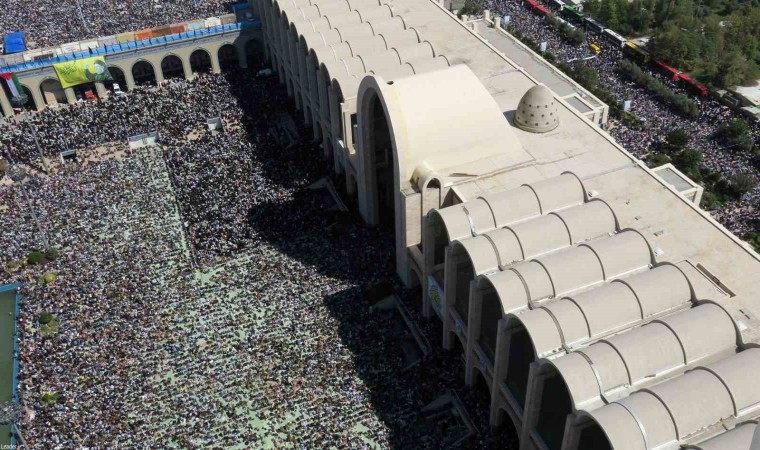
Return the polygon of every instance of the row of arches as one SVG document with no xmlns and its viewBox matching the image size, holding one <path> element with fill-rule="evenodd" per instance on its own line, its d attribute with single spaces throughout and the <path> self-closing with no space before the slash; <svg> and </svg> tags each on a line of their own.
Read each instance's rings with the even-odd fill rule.
<svg viewBox="0 0 760 450">
<path fill-rule="evenodd" d="M 112 79 L 103 83 L 105 89 L 113 94 L 117 83 L 122 92 L 131 89 L 131 81 L 136 86 L 156 86 L 160 79 L 188 78 L 185 62 L 178 56 L 171 53 L 164 56 L 158 65 L 143 59 L 138 60 L 128 69 L 113 65 L 108 65 Z M 73 87 L 74 98 L 68 96 L 57 78 L 49 77 L 40 82 L 37 92 L 33 92 L 34 86 L 22 84 L 23 92 L 27 97 L 27 103 L 20 107 L 27 110 L 37 110 L 44 107 L 59 104 L 69 104 L 77 100 L 84 100 L 96 96 L 97 90 L 95 83 L 86 83 Z M 239 53 L 235 45 L 227 43 L 219 48 L 216 55 L 221 72 L 228 72 L 240 66 Z M 213 70 L 212 56 L 207 49 L 199 48 L 191 53 L 188 59 L 189 70 L 192 74 L 209 72 Z M 245 46 L 245 62 L 249 68 L 256 69 L 263 63 L 263 53 L 260 42 L 254 39 L 248 41 Z M 0 83 L 8 99 L 12 97 L 6 83 Z M 159 69 L 161 77 L 156 76 Z M 125 70 L 129 71 L 126 75 Z"/>
</svg>

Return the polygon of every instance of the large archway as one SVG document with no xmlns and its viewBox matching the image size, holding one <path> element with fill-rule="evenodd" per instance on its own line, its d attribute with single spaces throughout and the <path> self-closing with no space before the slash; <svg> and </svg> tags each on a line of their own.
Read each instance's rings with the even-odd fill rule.
<svg viewBox="0 0 760 450">
<path fill-rule="evenodd" d="M 34 97 L 31 91 L 27 85 L 22 85 L 22 89 L 24 94 L 27 98 L 26 102 L 21 108 L 25 110 L 34 111 L 38 110 L 43 105 L 37 105 Z"/>
<path fill-rule="evenodd" d="M 206 73 L 211 71 L 212 67 L 211 58 L 208 52 L 204 49 L 199 48 L 192 52 L 190 56 L 190 64 L 192 73 Z"/>
<path fill-rule="evenodd" d="M 119 90 L 123 92 L 129 89 L 128 87 L 125 74 L 121 68 L 114 66 L 109 66 L 109 72 L 112 78 L 112 80 L 105 81 L 104 84 L 105 88 L 109 90 L 113 94 L 115 91 L 115 85 L 119 85 Z"/>
<path fill-rule="evenodd" d="M 566 419 L 573 411 L 570 394 L 562 377 L 554 369 L 543 380 L 541 394 L 539 418 L 535 428 L 544 442 L 545 446 L 551 450 L 560 450 L 564 436 Z M 606 438 L 602 439 L 590 429 L 584 438 L 590 442 L 604 442 Z M 602 447 L 580 447 L 583 448 L 606 448 Z"/>
<path fill-rule="evenodd" d="M 258 69 L 264 65 L 264 54 L 263 47 L 260 40 L 255 39 L 251 39 L 246 43 L 245 48 L 245 53 L 248 66 L 251 69 Z"/>
<path fill-rule="evenodd" d="M 230 44 L 225 44 L 219 48 L 218 53 L 218 58 L 221 70 L 225 72 L 233 70 L 239 66 L 237 50 L 234 45 Z"/>
<path fill-rule="evenodd" d="M 155 86 L 157 85 L 155 73 L 153 66 L 148 62 L 144 60 L 140 60 L 135 63 L 132 67 L 132 73 L 134 81 L 136 86 L 146 85 Z"/>
<path fill-rule="evenodd" d="M 370 101 L 368 109 L 369 113 L 367 130 L 368 134 L 366 154 L 369 179 L 370 199 L 378 224 L 385 226 L 395 226 L 395 200 L 394 173 L 395 161 L 389 125 L 383 106 L 378 96 L 374 94 Z"/>
<path fill-rule="evenodd" d="M 40 90 L 42 98 L 46 105 L 51 106 L 59 104 L 67 104 L 68 102 L 64 91 L 58 79 L 51 78 L 47 78 L 40 83 Z"/>
<path fill-rule="evenodd" d="M 177 56 L 173 54 L 168 54 L 162 59 L 161 64 L 161 69 L 164 79 L 179 78 L 185 78 L 184 67 L 181 59 Z"/>
</svg>

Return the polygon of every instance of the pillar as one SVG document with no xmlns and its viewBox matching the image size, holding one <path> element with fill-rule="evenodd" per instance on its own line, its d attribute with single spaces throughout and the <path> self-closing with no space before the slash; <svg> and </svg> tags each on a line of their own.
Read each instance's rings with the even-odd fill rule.
<svg viewBox="0 0 760 450">
<path fill-rule="evenodd" d="M 501 29 L 501 17 L 495 17 L 494 20 L 494 25 L 496 29 Z"/>
<path fill-rule="evenodd" d="M 127 85 L 126 90 L 130 91 L 134 89 L 135 88 L 135 84 L 131 68 L 129 70 L 123 71 L 125 80 Z"/>
<path fill-rule="evenodd" d="M 70 88 L 65 88 L 64 91 L 67 101 L 70 104 L 75 104 L 77 100 L 73 88 L 69 87 Z M 38 109 L 40 105 L 38 102 Z"/>
<path fill-rule="evenodd" d="M 482 312 L 482 293 L 475 290 L 475 281 L 470 281 L 469 295 L 470 299 L 469 303 L 468 320 L 467 337 L 465 383 L 468 387 L 473 385 L 473 372 L 476 363 L 475 358 L 477 358 L 476 347 L 480 333 L 480 329 Z"/>
<path fill-rule="evenodd" d="M 211 60 L 212 72 L 216 74 L 217 74 L 221 73 L 221 69 L 218 54 L 218 49 L 215 51 L 209 51 L 209 53 Z"/>
<path fill-rule="evenodd" d="M 186 57 L 181 59 L 186 80 L 192 80 L 194 77 L 194 73 L 193 75 L 192 69 L 189 58 L 190 58 L 190 54 Z"/>
<path fill-rule="evenodd" d="M 97 94 L 100 99 L 106 99 L 108 95 L 104 85 L 102 82 L 95 82 L 95 86 Z"/>
<path fill-rule="evenodd" d="M 484 9 L 484 18 L 486 22 L 490 21 L 491 19 L 490 12 L 487 8 L 485 11 Z"/>
<path fill-rule="evenodd" d="M 37 110 L 41 110 L 47 107 L 44 97 L 42 95 L 39 85 L 36 89 L 29 89 L 31 93 L 35 103 Z M 73 90 L 71 90 L 72 94 L 73 96 Z M 67 94 L 67 100 L 68 98 L 68 92 Z M 28 88 L 30 86 L 25 86 Z"/>
<path fill-rule="evenodd" d="M 0 85 L 0 111 L 5 117 L 9 117 L 14 115 L 13 109 L 8 97 L 4 89 Z M 0 83 L 4 83 L 6 81 L 0 81 Z"/>
<path fill-rule="evenodd" d="M 159 62 L 154 64 L 153 63 L 154 70 L 154 74 L 156 81 L 157 84 L 163 83 L 164 79 L 163 72 L 161 68 L 161 64 L 159 59 Z"/>
<path fill-rule="evenodd" d="M 248 64 L 245 49 L 245 42 L 240 44 L 235 44 L 235 46 L 237 53 L 239 67 L 244 69 L 248 68 Z"/>
</svg>

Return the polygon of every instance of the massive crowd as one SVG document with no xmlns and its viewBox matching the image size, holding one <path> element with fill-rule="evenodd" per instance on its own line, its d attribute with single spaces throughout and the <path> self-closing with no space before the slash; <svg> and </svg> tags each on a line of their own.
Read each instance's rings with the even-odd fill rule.
<svg viewBox="0 0 760 450">
<path fill-rule="evenodd" d="M 243 71 L 221 75 L 202 75 L 194 81 L 176 81 L 159 89 L 137 89 L 123 98 L 44 111 L 32 116 L 44 148 L 74 147 L 77 141 L 90 144 L 77 152 L 77 162 L 52 163 L 53 175 L 31 174 L 24 184 L 31 205 L 15 183 L 0 186 L 1 229 L 14 231 L 0 234 L 4 271 L 0 283 L 25 279 L 20 321 L 20 394 L 35 417 L 21 427 L 31 448 L 264 448 L 434 448 L 463 431 L 461 424 L 448 426 L 443 434 L 421 414 L 421 407 L 450 391 L 458 394 L 480 433 L 466 440 L 468 448 L 490 448 L 496 440 L 508 448 L 517 448 L 515 431 L 488 429 L 488 395 L 463 387 L 460 356 L 441 351 L 438 322 L 422 324 L 436 356 L 409 370 L 392 338 L 398 324 L 370 308 L 361 291 L 372 283 L 393 278 L 393 236 L 388 230 L 366 227 L 353 216 L 342 235 L 332 236 L 324 231 L 336 218 L 335 202 L 325 189 L 308 188 L 331 171 L 322 164 L 321 150 L 304 138 L 284 150 L 266 133 L 273 118 L 291 113 L 276 80 L 260 80 Z M 33 144 L 13 125 L 0 126 L 5 158 L 36 163 Z M 42 244 L 29 212 L 32 205 L 60 256 L 41 265 L 16 265 Z M 126 143 L 127 136 L 150 131 L 157 127 L 161 145 L 131 150 Z M 417 320 L 420 293 L 395 286 Z M 37 319 L 43 311 L 55 315 L 59 331 L 44 333 Z M 224 119 L 224 130 L 208 130 L 204 119 L 217 116 Z M 41 399 L 46 392 L 62 394 L 55 405 L 44 405 Z M 38 279 L 45 272 L 58 274 L 51 284 Z"/>
<path fill-rule="evenodd" d="M 226 0 L 195 0 L 191 1 L 165 0 L 90 1 L 76 0 L 55 1 L 51 0 L 36 0 L 32 3 L 15 0 L 1 0 L 0 5 L 3 13 L 0 17 L 0 36 L 16 31 L 27 31 L 28 48 L 42 48 L 80 40 L 112 35 L 180 22 L 200 18 L 204 18 L 229 13 L 231 4 L 241 2 Z"/>
<path fill-rule="evenodd" d="M 677 113 L 655 98 L 653 94 L 628 80 L 617 71 L 619 61 L 623 58 L 622 51 L 599 35 L 587 32 L 587 42 L 575 45 L 560 37 L 557 30 L 548 23 L 546 17 L 537 14 L 528 9 L 526 4 L 518 1 L 486 0 L 483 5 L 498 17 L 509 17 L 507 28 L 515 29 L 536 42 L 547 42 L 547 50 L 555 55 L 558 61 L 568 62 L 593 68 L 598 74 L 599 84 L 614 95 L 621 104 L 627 100 L 631 101 L 631 113 L 640 121 L 642 125 L 631 125 L 615 120 L 607 130 L 620 144 L 637 157 L 643 158 L 658 150 L 669 131 L 680 128 L 689 136 L 689 146 L 701 152 L 704 166 L 728 177 L 739 173 L 748 174 L 760 182 L 760 172 L 750 155 L 725 148 L 716 135 L 718 129 L 738 115 L 712 98 L 696 98 L 689 94 L 697 103 L 700 115 L 694 120 Z M 760 183 L 739 202 L 729 202 L 711 211 L 714 217 L 737 235 L 743 236 L 752 231 L 760 231 Z M 682 88 L 670 79 L 657 72 L 649 72 L 678 93 L 685 93 Z M 760 126 L 753 124 L 751 129 L 756 145 L 760 145 Z M 592 42 L 603 48 L 598 56 L 587 45 Z M 548 2 L 543 2 L 550 9 Z"/>
<path fill-rule="evenodd" d="M 156 89 L 140 88 L 105 102 L 83 103 L 30 115 L 23 124 L 0 122 L 1 158 L 37 166 L 38 160 L 29 126 L 36 128 L 40 144 L 51 156 L 61 149 L 78 149 L 78 163 L 54 163 L 51 176 L 32 173 L 25 183 L 25 196 L 18 184 L 0 184 L 0 229 L 14 231 L 0 234 L 3 270 L 0 284 L 25 279 L 20 323 L 20 394 L 34 417 L 22 425 L 31 448 L 323 448 L 437 448 L 448 439 L 419 410 L 440 395 L 456 392 L 480 434 L 467 440 L 467 448 L 517 448 L 515 430 L 488 428 L 488 393 L 463 387 L 460 355 L 441 351 L 439 322 L 418 319 L 419 291 L 394 286 L 433 346 L 432 357 L 409 370 L 392 338 L 398 324 L 369 308 L 362 295 L 363 287 L 394 278 L 392 234 L 388 230 L 364 227 L 354 216 L 340 236 L 324 232 L 335 219 L 336 209 L 330 195 L 307 187 L 332 171 L 321 162 L 321 151 L 305 138 L 284 149 L 268 133 L 272 121 L 291 110 L 275 80 L 258 79 L 241 70 L 223 75 L 201 75 L 193 81 L 173 80 Z M 636 156 L 645 156 L 670 128 L 683 128 L 705 156 L 705 165 L 724 173 L 755 172 L 747 160 L 721 148 L 711 134 L 733 114 L 711 100 L 699 99 L 701 115 L 695 122 L 675 114 L 614 72 L 619 53 L 607 45 L 595 59 L 585 46 L 571 46 L 520 4 L 497 2 L 488 6 L 536 41 L 546 41 L 559 60 L 580 60 L 598 70 L 603 84 L 619 98 L 633 100 L 633 113 L 647 125 L 642 130 L 617 123 L 609 132 Z M 40 14 L 6 1 L 0 32 L 26 24 L 39 45 L 167 23 L 188 17 L 215 15 L 225 4 L 208 0 L 182 6 L 174 2 L 81 3 L 89 28 L 80 26 L 73 2 L 40 5 Z M 713 213 L 729 228 L 740 234 L 758 225 L 758 191 Z M 33 207 L 59 256 L 37 265 L 17 264 L 43 245 L 29 210 Z M 158 130 L 159 146 L 130 150 L 126 137 Z M 54 314 L 59 330 L 43 332 L 38 319 L 43 311 Z M 221 117 L 224 130 L 208 130 L 205 123 L 208 117 Z M 43 404 L 43 394 L 62 394 L 54 405 Z M 58 275 L 51 283 L 40 278 L 48 272 Z"/>
</svg>

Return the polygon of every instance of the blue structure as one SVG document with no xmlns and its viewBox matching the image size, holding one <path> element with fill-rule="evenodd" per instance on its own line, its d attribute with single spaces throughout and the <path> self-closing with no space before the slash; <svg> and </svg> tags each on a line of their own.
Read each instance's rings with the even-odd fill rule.
<svg viewBox="0 0 760 450">
<path fill-rule="evenodd" d="M 4 53 L 7 54 L 19 53 L 26 50 L 26 32 L 21 31 L 19 32 L 13 32 L 5 34 L 4 43 Z"/>
</svg>

